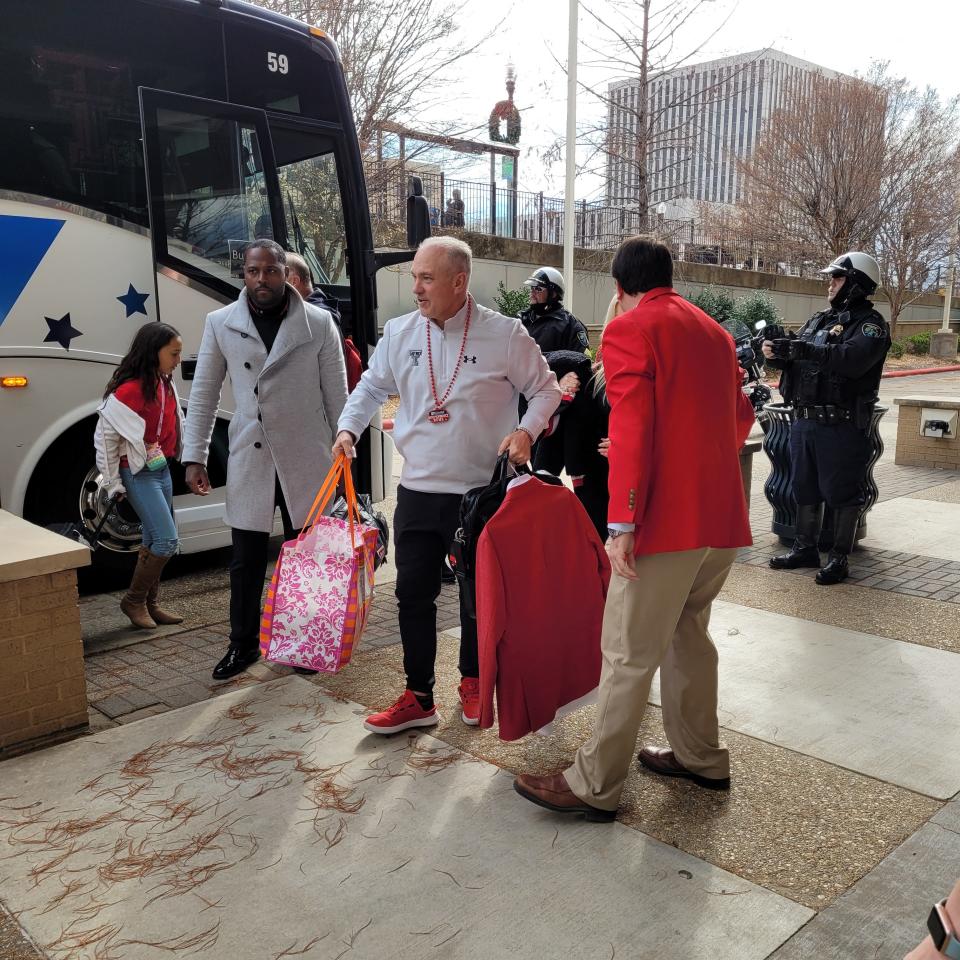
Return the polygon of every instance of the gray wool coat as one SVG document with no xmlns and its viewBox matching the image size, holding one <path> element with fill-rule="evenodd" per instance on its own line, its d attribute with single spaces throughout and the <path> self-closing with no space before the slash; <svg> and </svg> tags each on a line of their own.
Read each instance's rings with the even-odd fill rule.
<svg viewBox="0 0 960 960">
<path fill-rule="evenodd" d="M 208 314 L 188 403 L 182 460 L 206 465 L 224 378 L 230 376 L 236 407 L 229 428 L 229 453 L 226 498 L 226 521 L 230 527 L 271 533 L 274 522 L 274 475 L 278 476 L 293 526 L 302 526 L 321 482 L 329 470 L 334 431 L 347 396 L 346 374 L 340 339 L 333 320 L 326 310 L 304 302 L 289 285 L 290 304 L 269 356 L 251 318 L 245 289 L 234 303 Z"/>
</svg>

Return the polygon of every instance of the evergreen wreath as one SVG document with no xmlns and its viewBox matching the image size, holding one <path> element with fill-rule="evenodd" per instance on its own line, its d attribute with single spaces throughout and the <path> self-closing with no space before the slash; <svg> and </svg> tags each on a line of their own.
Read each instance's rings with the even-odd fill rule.
<svg viewBox="0 0 960 960">
<path fill-rule="evenodd" d="M 518 143 L 521 133 L 521 115 L 511 99 L 497 102 L 490 114 L 488 127 L 489 139 L 494 142 L 503 143 L 514 145 Z M 501 133 L 501 122 L 506 120 L 506 131 L 505 135 Z"/>
</svg>

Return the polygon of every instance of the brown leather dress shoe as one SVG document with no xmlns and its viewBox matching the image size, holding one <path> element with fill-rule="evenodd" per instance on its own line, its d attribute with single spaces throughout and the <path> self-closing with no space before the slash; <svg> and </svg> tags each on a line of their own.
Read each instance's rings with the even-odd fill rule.
<svg viewBox="0 0 960 960">
<path fill-rule="evenodd" d="M 571 791 L 562 773 L 543 776 L 523 774 L 515 778 L 513 786 L 516 792 L 533 803 L 552 811 L 559 813 L 582 815 L 590 822 L 610 822 L 615 820 L 616 812 L 594 807 L 584 802 Z"/>
<path fill-rule="evenodd" d="M 702 787 L 714 790 L 730 790 L 730 778 L 708 778 L 689 770 L 681 765 L 671 749 L 646 746 L 638 753 L 638 760 L 641 765 L 652 772 L 663 776 L 688 779 Z"/>
</svg>

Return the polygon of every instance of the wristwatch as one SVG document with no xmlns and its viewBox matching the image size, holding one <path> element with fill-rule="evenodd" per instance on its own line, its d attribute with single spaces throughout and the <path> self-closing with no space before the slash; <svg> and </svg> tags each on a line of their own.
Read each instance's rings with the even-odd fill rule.
<svg viewBox="0 0 960 960">
<path fill-rule="evenodd" d="M 608 538 L 614 539 L 625 534 L 634 533 L 634 530 L 629 530 L 617 529 L 608 527 Z"/>
<path fill-rule="evenodd" d="M 935 947 L 940 954 L 953 960 L 960 960 L 960 940 L 958 940 L 946 911 L 946 899 L 933 906 L 927 921 L 927 925 Z"/>
</svg>

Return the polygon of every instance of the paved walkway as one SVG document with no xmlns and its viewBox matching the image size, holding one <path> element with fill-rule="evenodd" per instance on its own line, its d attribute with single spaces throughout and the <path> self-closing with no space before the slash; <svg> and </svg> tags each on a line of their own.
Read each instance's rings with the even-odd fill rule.
<svg viewBox="0 0 960 960">
<path fill-rule="evenodd" d="M 776 547 L 761 491 L 767 464 L 757 457 L 752 512 L 756 545 L 741 556 L 714 611 L 713 633 L 721 654 L 721 720 L 733 760 L 733 788 L 727 797 L 633 770 L 614 826 L 563 822 L 519 799 L 510 788 L 510 772 L 562 768 L 590 731 L 590 707 L 558 721 L 554 734 L 510 743 L 461 723 L 455 708 L 457 616 L 456 589 L 444 588 L 439 604 L 438 699 L 444 720 L 433 734 L 380 739 L 365 735 L 359 722 L 366 710 L 391 700 L 403 685 L 390 568 L 386 568 L 357 661 L 338 676 L 306 679 L 262 663 L 228 684 L 214 684 L 208 673 L 225 646 L 226 576 L 219 568 L 171 581 L 166 593 L 189 617 L 183 625 L 147 635 L 125 629 L 113 595 L 82 597 L 92 735 L 0 765 L 0 899 L 10 914 L 0 913 L 0 960 L 177 957 L 373 960 L 393 954 L 443 958 L 677 958 L 700 954 L 742 960 L 869 957 L 898 959 L 921 937 L 928 908 L 960 876 L 960 768 L 943 760 L 960 749 L 960 560 L 949 553 L 960 540 L 957 476 L 893 465 L 894 410 L 883 427 L 888 448 L 877 470 L 882 500 L 869 520 L 869 545 L 855 554 L 853 581 L 825 591 L 807 576 L 770 571 L 765 559 Z M 960 377 L 884 382 L 887 393 L 960 392 Z M 640 741 L 663 740 L 655 688 Z M 910 543 L 897 539 L 907 517 Z"/>
</svg>

